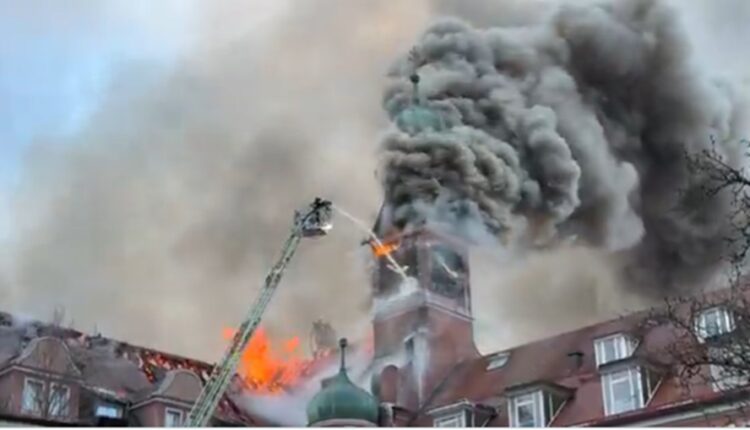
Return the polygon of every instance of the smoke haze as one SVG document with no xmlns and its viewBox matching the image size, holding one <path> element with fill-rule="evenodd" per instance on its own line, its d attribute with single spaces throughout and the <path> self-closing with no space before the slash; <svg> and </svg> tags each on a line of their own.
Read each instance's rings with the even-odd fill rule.
<svg viewBox="0 0 750 430">
<path fill-rule="evenodd" d="M 482 27 L 541 23 L 554 8 L 538 6 L 549 2 L 508 1 L 362 2 L 315 0 L 285 5 L 259 23 L 245 21 L 256 14 L 250 3 L 200 2 L 192 44 L 170 70 L 141 63 L 122 64 L 88 121 L 74 133 L 41 137 L 26 154 L 23 174 L 10 206 L 14 231 L 7 244 L 0 283 L 7 309 L 43 317 L 62 304 L 81 330 L 95 326 L 106 335 L 201 358 L 216 359 L 222 347 L 221 328 L 239 323 L 287 234 L 293 211 L 319 194 L 365 219 L 373 220 L 383 196 L 376 176 L 378 140 L 388 121 L 380 105 L 387 72 L 397 54 L 407 52 L 433 18 L 450 13 Z M 622 290 L 606 267 L 582 262 L 584 256 L 604 260 L 597 250 L 551 251 L 508 269 L 488 263 L 487 270 L 474 270 L 475 297 L 486 297 L 477 317 L 478 332 L 492 344 L 547 334 L 545 328 L 565 329 L 622 311 L 614 302 Z M 369 325 L 369 291 L 366 250 L 358 246 L 363 234 L 339 218 L 330 238 L 303 242 L 264 321 L 273 335 L 306 334 L 313 319 L 328 318 L 340 334 L 352 337 Z M 699 16 L 698 9 L 729 11 L 741 2 L 690 2 L 688 17 Z M 542 301 L 542 309 L 555 310 L 543 321 L 528 322 L 542 297 L 568 297 L 566 302 Z M 692 36 L 698 46 L 712 46 L 708 30 L 685 18 L 699 29 Z M 553 287 L 541 273 L 564 266 L 568 269 Z M 715 48 L 712 58 L 695 60 L 721 70 L 725 57 Z M 577 209 L 571 191 L 559 210 L 558 216 Z M 495 320 L 503 323 L 507 332 L 526 327 L 509 336 L 498 332 Z M 643 25 L 660 29 L 661 14 Z M 623 186 L 611 176 L 602 185 Z M 591 301 L 575 300 L 575 296 L 593 294 Z M 730 14 L 733 28 L 740 20 L 738 14 Z M 736 25 L 737 39 L 747 29 Z M 734 59 L 731 69 L 743 70 Z"/>
</svg>

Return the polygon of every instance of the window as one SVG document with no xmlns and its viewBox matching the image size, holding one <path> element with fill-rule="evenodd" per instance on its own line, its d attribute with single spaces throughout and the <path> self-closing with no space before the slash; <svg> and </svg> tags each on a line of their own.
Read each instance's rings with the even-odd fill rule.
<svg viewBox="0 0 750 430">
<path fill-rule="evenodd" d="M 65 385 L 52 383 L 50 388 L 49 397 L 49 415 L 57 417 L 66 417 L 69 415 L 70 393 L 70 389 Z"/>
<path fill-rule="evenodd" d="M 748 384 L 748 376 L 744 370 L 739 370 L 717 365 L 710 365 L 709 368 L 713 390 L 718 392 L 732 390 L 744 386 Z"/>
<path fill-rule="evenodd" d="M 541 417 L 542 413 L 540 409 L 541 399 L 541 392 L 536 392 L 534 393 L 517 396 L 511 399 L 511 414 L 513 427 L 541 427 Z"/>
<path fill-rule="evenodd" d="M 44 389 L 44 383 L 36 379 L 26 378 L 24 384 L 22 406 L 22 412 L 41 415 Z"/>
<path fill-rule="evenodd" d="M 508 362 L 510 354 L 509 352 L 502 352 L 496 354 L 490 358 L 489 362 L 486 368 L 487 371 L 491 371 L 503 367 Z"/>
<path fill-rule="evenodd" d="M 606 415 L 611 415 L 625 412 L 637 409 L 643 406 L 640 394 L 640 379 L 637 369 L 631 369 L 621 371 L 608 374 L 604 376 L 603 384 L 605 403 L 605 411 Z"/>
<path fill-rule="evenodd" d="M 608 373 L 603 375 L 602 380 L 605 414 L 612 415 L 626 412 L 641 408 L 648 402 L 652 395 L 658 382 L 657 375 L 649 370 L 637 366 Z"/>
<path fill-rule="evenodd" d="M 122 413 L 122 409 L 118 406 L 113 404 L 103 404 L 98 406 L 97 407 L 95 413 L 96 417 L 120 418 Z"/>
<path fill-rule="evenodd" d="M 514 396 L 511 397 L 509 403 L 509 413 L 512 427 L 543 427 L 547 426 L 562 407 L 564 403 L 564 398 L 559 395 L 554 394 L 545 390 L 538 390 L 533 392 Z"/>
<path fill-rule="evenodd" d="M 166 408 L 165 413 L 165 427 L 182 427 L 183 425 L 182 421 L 183 413 L 181 410 L 176 409 Z"/>
<path fill-rule="evenodd" d="M 703 311 L 698 317 L 696 323 L 696 332 L 698 337 L 702 340 L 720 335 L 732 331 L 734 328 L 734 319 L 732 313 L 725 309 L 720 307 L 716 307 Z"/>
<path fill-rule="evenodd" d="M 614 361 L 624 359 L 630 356 L 635 349 L 636 343 L 634 340 L 623 334 L 619 334 L 595 340 L 595 348 L 596 362 L 598 366 Z"/>
<path fill-rule="evenodd" d="M 459 412 L 452 414 L 435 418 L 433 422 L 434 427 L 466 427 L 466 416 L 465 412 Z"/>
<path fill-rule="evenodd" d="M 413 358 L 415 353 L 415 343 L 414 336 L 410 336 L 405 342 L 405 346 L 406 354 L 409 359 Z"/>
</svg>

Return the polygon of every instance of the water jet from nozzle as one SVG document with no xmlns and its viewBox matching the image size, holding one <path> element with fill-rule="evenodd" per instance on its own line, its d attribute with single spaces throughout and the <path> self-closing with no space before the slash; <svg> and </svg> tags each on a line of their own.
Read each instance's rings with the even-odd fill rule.
<svg viewBox="0 0 750 430">
<path fill-rule="evenodd" d="M 352 215 L 337 205 L 331 204 L 332 208 L 348 219 L 357 227 L 368 235 L 372 241 L 382 248 L 386 247 L 373 231 L 369 228 L 366 225 L 363 221 Z M 389 253 L 384 254 L 384 256 L 388 261 L 394 270 L 402 277 L 404 281 L 408 281 L 408 276 L 402 266 L 397 263 Z"/>
</svg>

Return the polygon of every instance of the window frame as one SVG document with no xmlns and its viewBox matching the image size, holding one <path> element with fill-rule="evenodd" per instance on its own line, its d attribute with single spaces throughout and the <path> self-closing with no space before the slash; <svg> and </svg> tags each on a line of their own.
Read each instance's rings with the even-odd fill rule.
<svg viewBox="0 0 750 430">
<path fill-rule="evenodd" d="M 99 403 L 96 407 L 94 413 L 96 417 L 112 418 L 117 419 L 122 417 L 123 412 L 123 408 L 117 404 L 111 403 Z M 99 413 L 101 409 L 114 411 L 116 413 L 113 415 L 109 414 L 105 414 Z"/>
<path fill-rule="evenodd" d="M 594 340 L 594 348 L 596 364 L 599 367 L 605 364 L 629 358 L 634 352 L 638 345 L 636 341 L 631 337 L 624 333 L 616 333 L 611 335 L 605 336 Z M 606 343 L 613 342 L 615 354 L 612 358 L 605 357 Z"/>
<path fill-rule="evenodd" d="M 520 393 L 510 397 L 509 407 L 510 423 L 511 427 L 544 427 L 546 419 L 544 412 L 544 398 L 542 390 L 535 390 L 535 391 L 524 393 Z M 520 407 L 531 405 L 532 415 L 532 426 L 522 426 L 519 420 L 520 416 L 519 411 Z"/>
<path fill-rule="evenodd" d="M 44 380 L 27 376 L 24 376 L 24 381 L 21 399 L 21 412 L 25 414 L 41 416 L 43 414 L 42 405 L 39 400 L 43 399 L 46 388 L 46 384 Z M 27 406 L 27 389 L 33 384 L 39 384 L 40 390 L 32 401 L 36 404 L 30 410 Z"/>
<path fill-rule="evenodd" d="M 433 427 L 467 427 L 466 422 L 466 412 L 462 410 L 462 411 L 445 414 L 434 418 L 433 421 Z"/>
<path fill-rule="evenodd" d="M 164 427 L 183 427 L 184 423 L 185 415 L 183 410 L 169 407 L 165 407 L 164 414 Z M 177 413 L 178 417 L 176 425 L 169 425 L 168 418 L 170 413 Z"/>
<path fill-rule="evenodd" d="M 733 312 L 723 306 L 712 306 L 701 311 L 694 322 L 694 329 L 697 337 L 701 343 L 705 342 L 708 339 L 732 332 L 735 328 L 735 324 Z M 708 334 L 708 316 L 712 314 L 718 314 L 719 318 L 717 320 L 718 333 Z"/>
<path fill-rule="evenodd" d="M 71 393 L 71 388 L 66 384 L 54 382 L 51 382 L 47 397 L 48 397 L 48 415 L 52 417 L 61 418 L 69 417 L 71 409 L 70 407 Z M 60 411 L 53 411 L 55 403 L 53 401 L 54 396 L 56 387 L 60 387 L 64 389 L 65 396 L 63 398 L 64 403 L 59 407 L 64 408 Z"/>
<path fill-rule="evenodd" d="M 616 370 L 603 374 L 601 383 L 602 387 L 604 411 L 606 416 L 616 415 L 637 410 L 643 408 L 646 402 L 642 379 L 642 375 L 643 369 L 639 366 L 635 366 Z M 626 409 L 618 410 L 614 410 L 615 403 L 615 397 L 614 384 L 627 382 L 632 402 L 632 406 Z M 626 374 L 628 375 L 615 379 L 617 375 Z"/>
</svg>

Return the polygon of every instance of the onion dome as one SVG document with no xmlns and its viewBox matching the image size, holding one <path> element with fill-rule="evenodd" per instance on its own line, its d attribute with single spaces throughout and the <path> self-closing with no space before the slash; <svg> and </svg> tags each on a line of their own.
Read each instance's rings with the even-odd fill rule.
<svg viewBox="0 0 750 430">
<path fill-rule="evenodd" d="M 348 377 L 345 367 L 345 349 L 347 345 L 346 339 L 340 339 L 341 355 L 341 365 L 338 374 L 323 382 L 323 388 L 313 398 L 307 406 L 308 424 L 312 426 L 325 426 L 325 422 L 333 420 L 339 421 L 343 420 L 352 421 L 359 421 L 368 426 L 377 425 L 379 407 L 377 402 L 373 396 L 363 389 L 354 384 Z"/>
<path fill-rule="evenodd" d="M 426 131 L 443 131 L 446 127 L 444 121 L 440 114 L 422 103 L 418 90 L 419 76 L 414 74 L 409 78 L 413 84 L 413 96 L 411 104 L 401 111 L 397 116 L 395 120 L 398 128 L 407 133 L 413 135 Z"/>
</svg>

